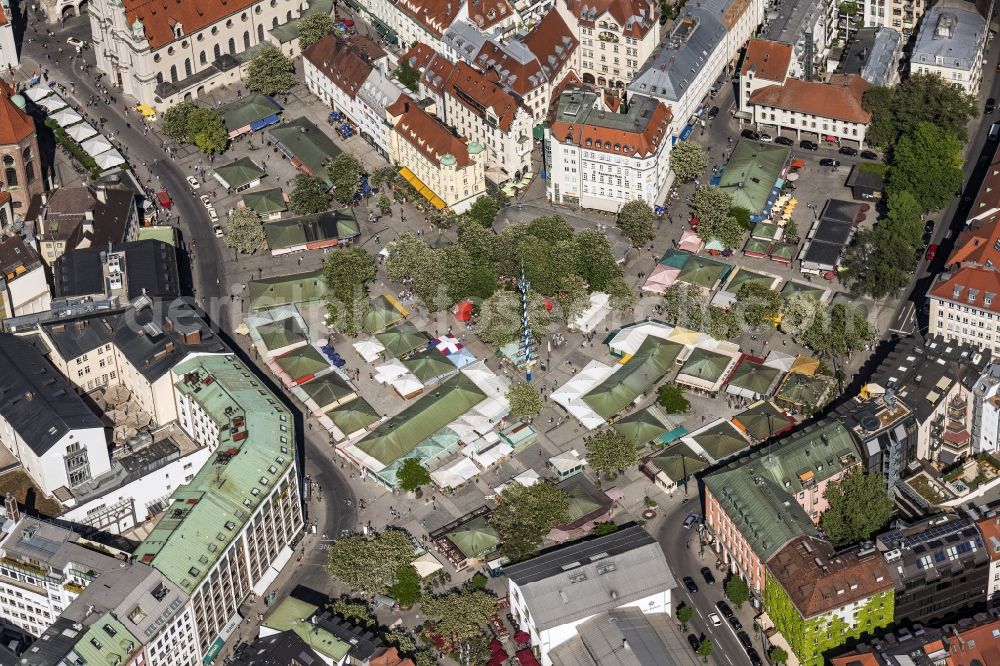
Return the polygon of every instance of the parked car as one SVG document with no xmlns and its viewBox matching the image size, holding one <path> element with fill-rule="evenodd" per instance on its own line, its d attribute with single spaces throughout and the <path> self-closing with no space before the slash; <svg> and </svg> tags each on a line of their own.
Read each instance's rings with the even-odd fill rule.
<svg viewBox="0 0 1000 666">
<path fill-rule="evenodd" d="M 213 231 L 216 237 L 221 239 L 224 235 L 224 233 L 222 228 L 220 225 L 216 224 L 217 225 L 213 225 Z"/>
<path fill-rule="evenodd" d="M 799 144 L 800 148 L 805 150 L 814 151 L 818 151 L 818 144 L 812 141 L 806 140 L 802 140 Z"/>
<path fill-rule="evenodd" d="M 760 134 L 754 130 L 748 129 L 744 129 L 741 133 L 742 138 L 747 138 L 754 141 L 758 141 L 760 138 Z"/>
<path fill-rule="evenodd" d="M 824 158 L 819 161 L 820 166 L 833 167 L 840 167 L 840 161 L 830 158 Z"/>
<path fill-rule="evenodd" d="M 716 605 L 717 609 L 721 612 L 724 617 L 728 618 L 734 616 L 734 613 L 730 606 L 724 601 L 719 601 Z"/>
<path fill-rule="evenodd" d="M 75 37 L 67 37 L 67 43 L 76 48 L 78 52 L 84 48 L 85 48 L 86 42 Z"/>
<path fill-rule="evenodd" d="M 778 136 L 774 138 L 774 143 L 785 146 L 794 146 L 794 140 L 788 137 Z"/>
<path fill-rule="evenodd" d="M 839 148 L 838 152 L 843 155 L 853 157 L 858 155 L 858 150 L 852 147 L 848 146 L 843 146 Z"/>
<path fill-rule="evenodd" d="M 701 575 L 707 584 L 711 585 L 715 583 L 716 581 L 712 572 L 709 567 L 702 567 L 700 570 Z"/>
<path fill-rule="evenodd" d="M 737 634 L 743 630 L 742 624 L 735 615 L 726 618 L 729 623 Z"/>
<path fill-rule="evenodd" d="M 193 176 L 188 176 L 186 179 L 192 190 L 197 190 L 200 188 L 200 184 L 197 179 Z"/>
<path fill-rule="evenodd" d="M 880 158 L 877 153 L 873 151 L 867 150 L 863 150 L 860 154 L 860 158 L 867 160 L 876 160 Z"/>
<path fill-rule="evenodd" d="M 772 143 L 773 141 L 773 137 L 765 133 L 760 135 L 759 140 L 760 142 L 765 143 Z"/>
<path fill-rule="evenodd" d="M 698 636 L 692 633 L 687 636 L 687 639 L 693 650 L 696 652 L 700 646 L 701 640 Z"/>
<path fill-rule="evenodd" d="M 218 215 L 214 207 L 208 209 L 209 216 L 212 223 L 217 223 L 219 219 Z"/>
<path fill-rule="evenodd" d="M 762 661 L 760 656 L 755 649 L 752 647 L 746 650 L 747 654 L 752 666 L 762 666 Z"/>
<path fill-rule="evenodd" d="M 739 641 L 745 650 L 749 650 L 753 647 L 751 639 L 745 631 L 740 631 L 736 634 Z"/>
<path fill-rule="evenodd" d="M 995 98 L 989 98 L 986 102 L 984 110 L 986 114 L 992 114 L 996 109 L 996 102 Z"/>
<path fill-rule="evenodd" d="M 937 244 L 931 243 L 927 248 L 925 253 L 925 257 L 927 261 L 932 261 L 935 259 L 938 248 Z"/>
<path fill-rule="evenodd" d="M 690 529 L 691 526 L 697 522 L 700 518 L 699 514 L 695 513 L 690 513 L 684 521 L 683 525 L 685 529 Z"/>
<path fill-rule="evenodd" d="M 721 626 L 722 621 L 718 614 L 714 613 L 709 613 L 708 618 L 712 625 L 716 627 Z"/>
<path fill-rule="evenodd" d="M 200 195 L 200 201 L 202 202 L 206 209 L 213 207 L 212 201 L 208 195 Z"/>
<path fill-rule="evenodd" d="M 697 593 L 699 588 L 693 578 L 689 576 L 687 576 L 682 579 L 682 581 L 687 589 L 691 594 Z"/>
<path fill-rule="evenodd" d="M 720 110 L 718 106 L 713 106 L 708 112 L 707 116 L 709 120 L 712 120 L 718 116 Z"/>
</svg>

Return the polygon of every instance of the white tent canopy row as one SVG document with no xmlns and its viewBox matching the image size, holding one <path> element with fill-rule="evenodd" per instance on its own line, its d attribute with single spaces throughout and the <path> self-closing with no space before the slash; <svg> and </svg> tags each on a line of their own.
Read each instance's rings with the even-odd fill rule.
<svg viewBox="0 0 1000 666">
<path fill-rule="evenodd" d="M 385 351 L 385 347 L 381 343 L 374 339 L 358 341 L 352 345 L 362 358 L 368 363 L 372 363 L 379 358 L 381 354 Z"/>
<path fill-rule="evenodd" d="M 648 321 L 620 329 L 608 343 L 609 349 L 612 353 L 619 354 L 623 356 L 633 354 L 637 351 L 648 336 L 654 336 L 665 340 L 669 338 L 674 328 L 666 324 L 654 321 Z"/>
<path fill-rule="evenodd" d="M 51 116 L 52 120 L 57 123 L 60 127 L 64 128 L 82 121 L 83 119 L 79 113 L 70 108 L 66 108 L 59 111 Z"/>
<path fill-rule="evenodd" d="M 52 94 L 37 102 L 38 106 L 42 107 L 47 113 L 51 113 L 67 107 L 68 105 L 63 98 L 56 94 Z"/>
<path fill-rule="evenodd" d="M 32 101 L 37 103 L 42 99 L 52 94 L 52 90 L 45 86 L 39 85 L 25 91 L 24 95 Z"/>
<path fill-rule="evenodd" d="M 585 333 L 589 333 L 595 330 L 600 323 L 613 310 L 609 304 L 609 295 L 601 292 L 595 292 L 590 294 L 589 306 L 583 311 L 577 315 L 569 325 L 570 329 Z"/>
<path fill-rule="evenodd" d="M 400 396 L 405 397 L 411 396 L 423 390 L 425 385 L 418 380 L 400 360 L 394 358 L 382 365 L 376 366 L 374 376 L 375 381 L 392 387 Z"/>
<path fill-rule="evenodd" d="M 122 155 L 116 150 L 112 149 L 93 157 L 100 168 L 106 170 L 124 164 L 126 161 Z"/>
<path fill-rule="evenodd" d="M 474 442 L 466 446 L 462 450 L 462 454 L 476 463 L 480 469 L 486 470 L 510 456 L 513 452 L 513 447 L 509 444 L 503 441 L 499 441 L 488 448 L 484 448 L 481 442 Z"/>
<path fill-rule="evenodd" d="M 504 489 L 512 483 L 517 483 L 525 487 L 530 487 L 538 483 L 541 477 L 538 472 L 532 469 L 528 469 L 515 477 L 508 482 L 494 488 L 495 493 L 498 495 L 502 493 Z"/>
<path fill-rule="evenodd" d="M 108 139 L 102 135 L 97 135 L 80 143 L 81 148 L 90 156 L 95 157 L 115 148 Z"/>
<path fill-rule="evenodd" d="M 553 401 L 562 406 L 573 416 L 579 420 L 588 430 L 592 430 L 604 424 L 605 420 L 590 407 L 582 398 L 594 387 L 615 372 L 618 366 L 610 366 L 593 359 L 582 371 L 573 377 L 565 384 L 554 391 L 551 397 Z"/>
<path fill-rule="evenodd" d="M 98 134 L 98 131 L 90 124 L 85 122 L 74 125 L 66 130 L 68 136 L 78 143 L 84 142 L 85 140 Z M 112 147 L 105 137 L 101 136 L 97 138 L 103 139 L 107 144 L 106 150 Z M 97 154 L 95 153 L 89 153 L 85 147 L 84 150 L 90 154 Z"/>
<path fill-rule="evenodd" d="M 474 462 L 468 458 L 464 457 L 460 457 L 430 473 L 430 475 L 438 488 L 453 488 L 458 486 L 479 474 L 480 470 Z"/>
<path fill-rule="evenodd" d="M 421 578 L 425 578 L 444 568 L 443 566 L 431 552 L 426 552 L 411 563 Z"/>
</svg>

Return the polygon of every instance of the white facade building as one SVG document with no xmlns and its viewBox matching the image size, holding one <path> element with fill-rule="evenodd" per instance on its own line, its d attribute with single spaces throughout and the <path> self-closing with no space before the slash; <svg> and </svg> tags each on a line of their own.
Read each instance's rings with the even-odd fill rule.
<svg viewBox="0 0 1000 666">
<path fill-rule="evenodd" d="M 606 107 L 603 97 L 588 91 L 568 91 L 559 96 L 553 122 L 545 129 L 544 167 L 548 175 L 546 182 L 548 198 L 555 203 L 575 205 L 616 213 L 627 202 L 640 198 L 652 207 L 663 201 L 673 177 L 669 162 L 671 112 L 664 103 L 650 97 L 634 95 L 630 98 L 628 112 L 623 114 Z"/>
<path fill-rule="evenodd" d="M 867 128 L 872 116 L 863 108 L 862 97 L 871 85 L 858 74 L 842 75 L 837 73 L 826 83 L 789 78 L 782 84 L 767 85 L 753 92 L 749 98 L 750 109 L 755 126 L 759 128 L 774 128 L 777 133 L 787 130 L 795 131 L 797 139 L 801 139 L 804 132 L 809 138 L 834 142 L 850 141 L 864 148 Z"/>
<path fill-rule="evenodd" d="M 933 74 L 960 87 L 967 93 L 977 97 L 982 79 L 982 72 L 989 30 L 986 19 L 981 15 L 975 4 L 961 0 L 938 0 L 926 13 L 918 31 L 910 59 L 910 74 Z"/>
<path fill-rule="evenodd" d="M 637 608 L 646 614 L 671 614 L 671 590 L 676 584 L 662 552 L 655 540 L 639 526 L 633 526 L 604 537 L 573 543 L 508 567 L 510 609 L 516 626 L 530 634 L 532 647 L 542 666 L 552 666 L 549 651 L 577 636 L 577 627 L 596 615 L 618 608 Z"/>
<path fill-rule="evenodd" d="M 863 0 L 858 8 L 863 18 L 864 27 L 884 27 L 892 29 L 906 36 L 910 35 L 918 24 L 926 8 L 932 3 L 922 0 Z"/>
</svg>

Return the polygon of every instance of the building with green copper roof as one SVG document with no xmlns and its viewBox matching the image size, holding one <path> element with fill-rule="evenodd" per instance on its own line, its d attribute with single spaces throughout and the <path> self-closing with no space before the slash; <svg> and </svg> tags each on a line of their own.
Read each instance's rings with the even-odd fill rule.
<svg viewBox="0 0 1000 666">
<path fill-rule="evenodd" d="M 323 180 L 329 185 L 331 184 L 326 168 L 327 162 L 333 159 L 342 152 L 320 128 L 304 117 L 300 117 L 284 123 L 269 130 L 270 135 L 276 146 L 280 150 L 301 169 Z"/>
<path fill-rule="evenodd" d="M 770 145 L 741 139 L 737 144 L 719 180 L 718 187 L 732 195 L 733 206 L 748 209 L 752 215 L 759 215 L 764 209 L 772 190 L 775 186 L 790 156 L 790 149 L 779 145 Z"/>
<path fill-rule="evenodd" d="M 268 247 L 274 255 L 295 251 L 332 247 L 339 243 L 353 239 L 360 235 L 360 228 L 352 210 L 348 208 L 328 211 L 315 215 L 268 222 L 263 226 Z"/>
<path fill-rule="evenodd" d="M 255 126 L 264 127 L 263 123 L 272 124 L 278 120 L 277 114 L 281 112 L 281 106 L 272 98 L 259 94 L 251 94 L 219 107 L 218 112 L 222 117 L 228 133 L 232 136 L 238 132 L 242 133 L 250 130 Z"/>
<path fill-rule="evenodd" d="M 289 209 L 281 188 L 270 188 L 268 189 L 258 190 L 244 193 L 243 198 L 243 202 L 245 207 L 255 211 L 263 220 L 271 220 L 280 218 L 281 214 Z"/>
<path fill-rule="evenodd" d="M 140 227 L 137 230 L 137 240 L 157 240 L 175 247 L 177 246 L 177 241 L 176 228 L 165 225 L 154 225 L 156 226 Z"/>
<path fill-rule="evenodd" d="M 248 157 L 243 157 L 227 165 L 220 166 L 215 169 L 215 177 L 225 188 L 235 191 L 239 191 L 255 186 L 266 173 Z"/>
<path fill-rule="evenodd" d="M 260 279 L 249 281 L 247 288 L 251 310 L 255 311 L 264 310 L 284 305 L 292 305 L 302 303 L 313 303 L 325 300 L 327 290 L 322 269 L 314 271 Z"/>
<path fill-rule="evenodd" d="M 792 539 L 806 535 L 817 536 L 816 524 L 826 504 L 823 496 L 829 483 L 838 481 L 851 470 L 859 468 L 860 459 L 850 432 L 839 421 L 831 420 L 810 426 L 735 460 L 704 478 L 705 491 L 706 525 L 715 536 L 718 546 L 724 550 L 728 561 L 734 562 L 751 587 L 759 594 L 764 586 L 764 564 Z"/>
<path fill-rule="evenodd" d="M 608 420 L 619 413 L 652 385 L 657 382 L 673 368 L 674 362 L 683 349 L 683 345 L 650 335 L 642 343 L 637 351 L 616 371 L 582 397 L 583 401 L 601 417 Z"/>
</svg>

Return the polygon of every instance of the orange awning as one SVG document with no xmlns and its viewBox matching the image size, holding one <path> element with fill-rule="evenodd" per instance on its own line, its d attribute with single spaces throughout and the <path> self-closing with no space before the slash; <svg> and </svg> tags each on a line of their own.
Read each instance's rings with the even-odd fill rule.
<svg viewBox="0 0 1000 666">
<path fill-rule="evenodd" d="M 406 167 L 402 167 L 399 173 L 407 182 L 417 190 L 419 194 L 429 201 L 436 209 L 441 210 L 446 207 L 445 202 L 439 197 L 428 187 L 410 170 Z"/>
</svg>

